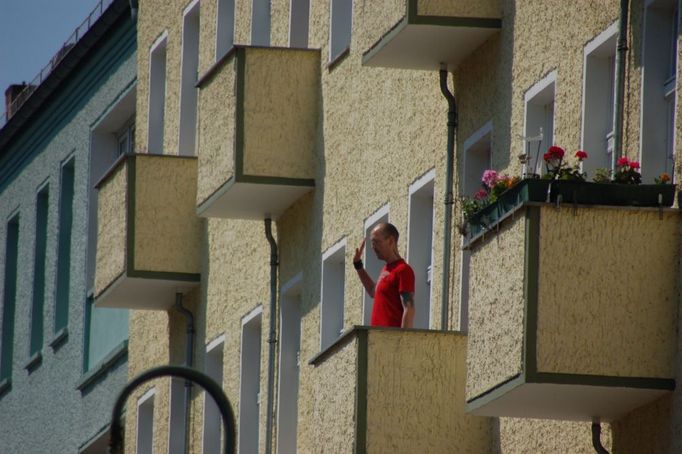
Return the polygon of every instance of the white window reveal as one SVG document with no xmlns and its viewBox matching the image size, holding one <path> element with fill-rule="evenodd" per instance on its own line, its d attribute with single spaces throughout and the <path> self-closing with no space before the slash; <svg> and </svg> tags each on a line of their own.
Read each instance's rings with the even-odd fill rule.
<svg viewBox="0 0 682 454">
<path fill-rule="evenodd" d="M 492 167 L 492 122 L 489 121 L 464 142 L 464 148 L 462 168 L 463 173 L 461 191 L 462 195 L 472 197 L 481 187 L 481 179 L 484 171 Z"/>
<path fill-rule="evenodd" d="M 431 322 L 431 304 L 433 239 L 434 193 L 435 169 L 420 178 L 410 186 L 409 191 L 408 224 L 408 241 L 407 260 L 415 272 L 415 314 L 413 328 L 429 329 Z"/>
<path fill-rule="evenodd" d="M 221 450 L 221 437 L 222 421 L 220 412 L 216 403 L 210 394 L 204 392 L 203 444 L 202 452 L 207 453 L 219 453 Z M 223 381 L 223 371 L 224 335 L 221 336 L 209 343 L 206 348 L 205 367 L 205 374 L 212 379 L 222 387 Z"/>
<path fill-rule="evenodd" d="M 584 53 L 583 107 L 581 148 L 588 152 L 589 159 L 584 161 L 583 168 L 590 177 L 594 176 L 594 170 L 598 168 L 610 168 L 612 164 L 613 148 L 614 144 L 613 136 L 615 97 L 615 59 L 618 30 L 618 23 L 614 23 L 585 46 Z"/>
<path fill-rule="evenodd" d="M 166 83 L 166 59 L 167 33 L 165 32 L 155 42 L 151 47 L 150 56 L 149 89 L 148 135 L 148 152 L 155 154 L 163 154 L 164 136 L 165 103 Z"/>
<path fill-rule="evenodd" d="M 295 454 L 297 450 L 297 426 L 298 404 L 300 361 L 301 324 L 301 306 L 302 274 L 299 274 L 282 287 L 281 296 L 280 330 L 281 334 L 280 343 L 279 372 L 280 376 L 278 393 L 279 399 L 277 422 L 277 454 Z"/>
<path fill-rule="evenodd" d="M 261 362 L 262 307 L 260 306 L 242 319 L 240 396 L 239 409 L 239 438 L 238 445 L 240 454 L 258 453 L 259 439 L 259 421 Z"/>
<path fill-rule="evenodd" d="M 270 46 L 270 40 L 271 16 L 270 4 L 271 0 L 252 0 L 252 17 L 251 40 L 251 44 L 255 46 Z"/>
<path fill-rule="evenodd" d="M 373 229 L 379 224 L 389 222 L 389 206 L 387 203 L 365 220 L 365 255 L 364 259 L 365 269 L 374 282 L 376 282 L 385 263 L 377 258 L 371 247 L 371 241 L 370 236 Z M 373 299 L 365 290 L 362 286 L 363 298 L 363 324 L 368 326 L 371 322 L 371 317 L 373 306 Z"/>
<path fill-rule="evenodd" d="M 527 91 L 524 97 L 525 103 L 525 117 L 524 136 L 531 145 L 529 151 L 529 161 L 527 165 L 527 173 L 543 174 L 545 170 L 542 156 L 553 143 L 554 139 L 554 110 L 556 75 L 556 70 L 546 76 Z M 536 136 L 538 140 L 530 140 Z"/>
<path fill-rule="evenodd" d="M 181 70 L 180 104 L 179 146 L 178 155 L 195 156 L 195 142 L 197 111 L 197 91 L 196 84 L 198 76 L 200 22 L 200 0 L 193 0 L 184 11 L 183 20 Z"/>
<path fill-rule="evenodd" d="M 344 322 L 345 269 L 346 239 L 344 238 L 324 252 L 322 256 L 322 279 L 321 292 L 322 300 L 320 305 L 321 309 L 320 336 L 320 346 L 321 350 L 327 347 L 337 340 L 343 330 Z"/>
<path fill-rule="evenodd" d="M 217 0 L 216 35 L 216 61 L 226 54 L 232 47 L 234 43 L 235 13 L 235 0 Z"/>
<path fill-rule="evenodd" d="M 350 48 L 352 32 L 352 0 L 331 0 L 330 34 L 329 41 L 329 62 L 333 62 L 336 60 Z"/>
<path fill-rule="evenodd" d="M 674 167 L 675 107 L 677 60 L 677 46 L 679 13 L 677 0 L 650 0 L 645 3 L 643 57 L 641 125 L 641 158 L 643 182 L 650 183 L 664 172 L 672 176 Z"/>
<path fill-rule="evenodd" d="M 156 389 L 152 388 L 139 398 L 137 405 L 137 432 L 136 443 L 137 447 L 136 454 L 153 454 L 154 404 Z"/>
<path fill-rule="evenodd" d="M 308 48 L 310 6 L 310 0 L 290 0 L 290 23 L 289 46 L 296 48 Z"/>
</svg>

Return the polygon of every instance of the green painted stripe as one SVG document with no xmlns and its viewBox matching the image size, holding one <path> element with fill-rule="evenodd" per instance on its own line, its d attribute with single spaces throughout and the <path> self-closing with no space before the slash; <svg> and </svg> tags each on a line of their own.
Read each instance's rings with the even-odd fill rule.
<svg viewBox="0 0 682 454">
<path fill-rule="evenodd" d="M 201 274 L 197 273 L 168 272 L 160 271 L 132 270 L 128 270 L 127 277 L 132 278 L 138 278 L 162 280 L 190 282 L 200 282 L 201 278 Z"/>
<path fill-rule="evenodd" d="M 485 406 L 491 402 L 505 395 L 509 392 L 525 383 L 525 377 L 520 373 L 494 386 L 482 393 L 466 401 L 466 407 L 467 411 L 472 411 Z"/>
<path fill-rule="evenodd" d="M 281 177 L 271 176 L 267 176 L 247 175 L 243 174 L 237 177 L 236 182 L 239 183 L 262 184 L 267 185 L 294 186 L 315 187 L 315 179 Z"/>
<path fill-rule="evenodd" d="M 357 373 L 355 409 L 356 418 L 355 423 L 355 439 L 354 454 L 366 454 L 367 448 L 368 396 L 368 330 L 358 330 L 358 347 L 356 368 Z"/>
<path fill-rule="evenodd" d="M 538 372 L 527 375 L 527 383 L 543 383 L 563 385 L 579 385 L 603 387 L 618 387 L 646 389 L 674 390 L 676 386 L 675 380 L 664 378 L 611 376 L 578 374 L 548 373 Z"/>
<path fill-rule="evenodd" d="M 243 175 L 244 156 L 244 142 L 245 126 L 244 111 L 245 89 L 245 82 L 246 76 L 245 72 L 246 62 L 246 51 L 243 47 L 236 50 L 237 65 L 236 80 L 236 102 L 235 125 L 235 151 L 234 149 L 235 161 L 234 173 L 236 180 Z"/>
<path fill-rule="evenodd" d="M 450 27 L 475 28 L 487 28 L 498 29 L 502 27 L 502 23 L 501 19 L 491 18 L 469 17 L 437 16 L 418 15 L 408 21 L 410 25 L 428 25 Z"/>
<path fill-rule="evenodd" d="M 526 211 L 524 274 L 524 339 L 523 358 L 524 370 L 526 374 L 537 372 L 537 342 L 539 267 L 539 251 L 540 207 L 528 207 Z"/>
</svg>

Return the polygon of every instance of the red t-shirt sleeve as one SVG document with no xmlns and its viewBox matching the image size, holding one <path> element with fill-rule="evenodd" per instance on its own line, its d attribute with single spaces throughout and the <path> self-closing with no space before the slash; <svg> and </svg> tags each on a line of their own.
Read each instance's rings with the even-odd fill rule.
<svg viewBox="0 0 682 454">
<path fill-rule="evenodd" d="M 415 289 L 415 276 L 413 270 L 409 265 L 405 265 L 399 270 L 398 279 L 399 280 L 398 289 L 400 294 L 407 292 L 414 293 Z"/>
</svg>

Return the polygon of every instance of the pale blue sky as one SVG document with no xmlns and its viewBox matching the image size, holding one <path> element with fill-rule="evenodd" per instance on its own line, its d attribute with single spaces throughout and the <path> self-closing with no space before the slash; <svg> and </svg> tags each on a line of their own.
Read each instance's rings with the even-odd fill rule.
<svg viewBox="0 0 682 454">
<path fill-rule="evenodd" d="M 0 112 L 4 112 L 4 91 L 12 83 L 30 82 L 48 62 L 72 33 L 96 6 L 100 0 L 0 0 L 0 86 L 2 97 Z"/>
</svg>

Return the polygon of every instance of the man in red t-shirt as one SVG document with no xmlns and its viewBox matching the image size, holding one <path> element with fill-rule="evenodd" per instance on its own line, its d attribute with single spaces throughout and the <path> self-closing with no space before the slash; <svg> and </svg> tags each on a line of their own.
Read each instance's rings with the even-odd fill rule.
<svg viewBox="0 0 682 454">
<path fill-rule="evenodd" d="M 371 318 L 371 326 L 379 326 L 411 328 L 413 324 L 414 314 L 414 303 L 415 279 L 413 270 L 399 255 L 397 245 L 399 234 L 395 226 L 389 223 L 380 223 L 370 233 L 371 246 L 378 259 L 386 262 L 377 280 L 376 284 L 364 268 L 361 258 L 365 243 L 364 239 L 356 250 L 353 263 L 360 279 L 366 291 L 374 300 Z"/>
</svg>

